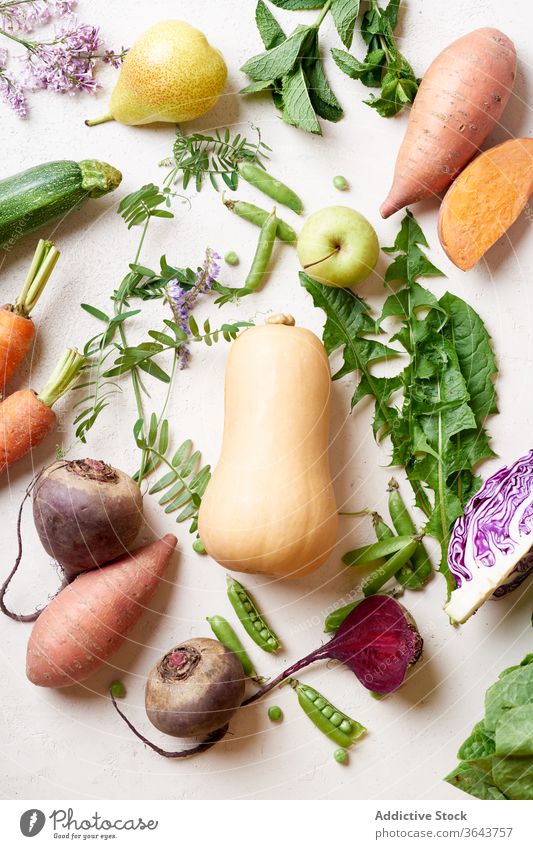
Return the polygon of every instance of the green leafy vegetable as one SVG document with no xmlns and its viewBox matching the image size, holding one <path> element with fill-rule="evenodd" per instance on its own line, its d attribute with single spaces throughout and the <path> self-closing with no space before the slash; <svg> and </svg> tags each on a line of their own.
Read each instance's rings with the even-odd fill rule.
<svg viewBox="0 0 533 849">
<path fill-rule="evenodd" d="M 423 251 L 427 242 L 417 222 L 408 211 L 393 246 L 383 250 L 395 256 L 385 273 L 385 284 L 390 291 L 378 320 L 374 321 L 365 303 L 350 291 L 323 286 L 301 273 L 300 282 L 311 293 L 315 305 L 326 313 L 323 341 L 328 353 L 343 348 L 344 363 L 333 379 L 356 372 L 358 379 L 352 399 L 352 407 L 367 396 L 374 402 L 373 432 L 378 440 L 389 437 L 392 446 L 391 465 L 403 466 L 414 491 L 416 502 L 428 519 L 424 530 L 440 541 L 442 554 L 440 570 L 446 578 L 448 594 L 455 586 L 448 569 L 446 557 L 450 528 L 480 483 L 473 470 L 480 461 L 493 455 L 484 426 L 487 416 L 496 411 L 493 379 L 497 371 L 488 333 L 476 312 L 457 296 L 447 293 L 439 300 L 416 281 L 420 277 L 443 276 Z M 398 374 L 376 378 L 371 367 L 376 360 L 394 358 L 400 353 L 408 355 L 408 363 Z M 401 325 L 390 340 L 394 348 L 367 337 L 381 331 L 387 318 L 395 318 Z"/>
<path fill-rule="evenodd" d="M 254 18 L 266 51 L 247 61 L 241 68 L 253 82 L 241 90 L 241 94 L 252 94 L 268 90 L 286 122 L 312 133 L 321 133 L 318 117 L 335 122 L 343 116 L 343 110 L 333 92 L 325 74 L 319 44 L 319 31 L 324 20 L 330 13 L 342 43 L 350 50 L 360 9 L 360 0 L 272 0 L 275 6 L 288 10 L 321 10 L 316 20 L 312 25 L 299 25 L 288 37 L 264 1 L 258 1 Z M 373 95 L 366 102 L 385 117 L 396 114 L 408 103 L 413 102 L 419 84 L 408 62 L 398 51 L 393 32 L 397 22 L 400 0 L 391 0 L 385 9 L 381 9 L 375 0 L 371 0 L 370 6 L 361 19 L 361 34 L 367 46 L 367 55 L 362 63 L 345 50 L 332 48 L 332 56 L 343 72 L 371 87 L 381 88 L 381 95 L 377 98 Z"/>
<path fill-rule="evenodd" d="M 485 718 L 475 726 L 471 734 L 460 748 L 458 753 L 459 765 L 444 779 L 449 783 L 480 799 L 500 799 L 533 800 L 533 655 L 527 655 L 521 664 L 504 670 L 495 684 L 490 687 L 485 696 Z"/>
</svg>

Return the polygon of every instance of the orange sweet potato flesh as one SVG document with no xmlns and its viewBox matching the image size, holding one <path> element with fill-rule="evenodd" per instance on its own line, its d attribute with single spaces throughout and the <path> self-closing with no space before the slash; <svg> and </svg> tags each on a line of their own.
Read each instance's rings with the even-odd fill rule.
<svg viewBox="0 0 533 849">
<path fill-rule="evenodd" d="M 506 231 L 520 214 L 533 191 L 533 139 L 524 138 L 507 141 L 484 152 L 465 169 L 449 189 L 442 202 L 439 217 L 439 238 L 442 246 L 451 261 L 463 271 L 472 268 L 485 253 Z"/>
<path fill-rule="evenodd" d="M 29 680 L 39 686 L 53 688 L 65 687 L 84 680 L 106 662 L 119 647 L 130 630 L 136 624 L 154 593 L 167 566 L 177 542 L 175 535 L 168 534 L 161 539 L 119 558 L 110 564 L 79 576 L 53 599 L 36 621 L 31 634 L 27 650 L 26 674 Z"/>
<path fill-rule="evenodd" d="M 480 149 L 490 132 L 499 120 L 511 93 L 516 73 L 516 54 L 514 46 L 508 37 L 498 30 L 490 28 L 480 28 L 458 39 L 441 52 L 426 71 L 412 108 L 406 133 L 398 154 L 392 188 L 380 209 L 381 215 L 385 218 L 408 205 L 440 193 L 445 190 Z"/>
</svg>

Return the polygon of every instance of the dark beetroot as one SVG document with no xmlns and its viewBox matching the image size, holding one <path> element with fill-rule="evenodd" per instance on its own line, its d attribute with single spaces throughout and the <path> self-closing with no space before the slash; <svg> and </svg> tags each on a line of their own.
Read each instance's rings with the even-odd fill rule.
<svg viewBox="0 0 533 849">
<path fill-rule="evenodd" d="M 347 617 L 333 637 L 326 643 L 291 666 L 245 701 L 243 706 L 254 702 L 285 680 L 317 660 L 332 659 L 338 660 L 350 668 L 364 687 L 381 695 L 387 695 L 400 687 L 410 669 L 422 655 L 423 641 L 412 618 L 406 609 L 394 599 L 386 595 L 373 595 L 361 601 Z"/>
<path fill-rule="evenodd" d="M 226 734 L 230 720 L 241 705 L 245 689 L 245 680 L 241 663 L 237 656 L 218 641 L 207 638 L 194 638 L 175 646 L 161 658 L 149 673 L 145 693 L 145 705 L 148 718 L 157 729 L 172 736 L 187 738 L 202 737 L 203 741 L 192 748 L 176 751 L 168 751 L 151 742 L 136 728 L 119 708 L 111 690 L 110 694 L 115 709 L 133 733 L 156 753 L 166 758 L 183 758 L 198 754 L 210 748 Z"/>
<path fill-rule="evenodd" d="M 125 553 L 135 540 L 142 522 L 142 496 L 138 485 L 125 473 L 100 460 L 85 459 L 70 461 L 58 461 L 44 471 L 36 483 L 33 493 L 33 513 L 35 525 L 43 547 L 62 567 L 68 579 L 106 563 Z"/>
</svg>

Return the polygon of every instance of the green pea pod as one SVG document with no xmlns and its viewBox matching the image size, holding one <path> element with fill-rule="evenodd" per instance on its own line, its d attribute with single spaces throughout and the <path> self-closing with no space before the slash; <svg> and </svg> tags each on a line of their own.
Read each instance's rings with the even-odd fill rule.
<svg viewBox="0 0 533 849">
<path fill-rule="evenodd" d="M 363 599 L 358 599 L 331 612 L 326 618 L 324 624 L 324 633 L 333 633 L 337 631 L 346 618 L 359 603 Z"/>
<path fill-rule="evenodd" d="M 334 742 L 344 748 L 350 748 L 358 738 L 365 733 L 366 728 L 342 712 L 326 699 L 316 690 L 308 685 L 304 685 L 295 679 L 289 679 L 290 684 L 297 694 L 299 703 L 301 707 L 317 728 Z"/>
<path fill-rule="evenodd" d="M 380 540 L 376 543 L 348 552 L 343 556 L 342 560 L 345 565 L 354 566 L 365 565 L 377 561 L 381 561 L 385 558 L 401 549 L 412 540 L 412 535 L 396 536 Z"/>
<path fill-rule="evenodd" d="M 272 176 L 260 167 L 254 164 L 245 162 L 241 162 L 238 167 L 238 171 L 241 177 L 246 181 L 277 202 L 291 209 L 298 214 L 303 213 L 303 203 L 296 193 L 286 185 Z"/>
<path fill-rule="evenodd" d="M 272 252 L 274 243 L 276 238 L 277 220 L 274 209 L 267 218 L 261 228 L 256 250 L 252 264 L 244 285 L 244 290 L 251 292 L 256 291 L 259 287 L 265 275 Z"/>
<path fill-rule="evenodd" d="M 275 653 L 281 648 L 281 643 L 274 631 L 270 628 L 261 614 L 252 598 L 243 586 L 237 581 L 227 575 L 227 594 L 231 604 L 244 628 L 253 641 L 266 652 Z"/>
<path fill-rule="evenodd" d="M 251 660 L 234 630 L 229 622 L 223 617 L 219 615 L 215 615 L 211 617 L 206 617 L 207 621 L 218 640 L 237 656 L 241 662 L 245 675 L 256 680 L 259 680 L 254 666 Z"/>
<path fill-rule="evenodd" d="M 372 516 L 372 520 L 375 533 L 378 541 L 393 538 L 394 534 L 393 530 L 387 525 L 379 513 L 373 511 Z"/>
<path fill-rule="evenodd" d="M 411 568 L 407 565 L 400 570 L 397 576 L 398 580 L 407 588 L 418 589 L 430 578 L 433 570 L 430 557 L 424 545 L 421 542 L 411 558 Z M 417 530 L 400 493 L 398 482 L 393 478 L 389 483 L 388 489 L 389 495 L 389 511 L 394 526 L 398 534 L 416 534 Z"/>
<path fill-rule="evenodd" d="M 419 543 L 419 538 L 408 538 L 408 542 L 399 550 L 386 560 L 386 562 L 368 576 L 362 583 L 362 590 L 365 597 L 375 594 L 393 577 L 394 577 L 400 568 L 411 559 L 412 555 Z M 395 539 L 406 539 L 403 537 L 398 537 Z"/>
<path fill-rule="evenodd" d="M 231 199 L 224 199 L 225 206 L 243 219 L 261 228 L 269 216 L 269 212 L 253 204 L 247 202 Z M 277 230 L 276 234 L 279 239 L 284 242 L 294 244 L 297 240 L 297 234 L 291 226 L 281 219 L 277 217 Z"/>
</svg>

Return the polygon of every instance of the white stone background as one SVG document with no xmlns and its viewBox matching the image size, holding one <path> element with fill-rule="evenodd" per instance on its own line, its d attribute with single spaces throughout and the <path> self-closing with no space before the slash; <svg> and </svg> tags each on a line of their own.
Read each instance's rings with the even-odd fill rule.
<svg viewBox="0 0 533 849">
<path fill-rule="evenodd" d="M 519 661 L 531 646 L 531 586 L 498 603 L 489 603 L 460 630 L 452 630 L 442 609 L 445 583 L 437 576 L 423 592 L 405 597 L 425 639 L 425 654 L 414 675 L 396 695 L 380 703 L 373 700 L 346 668 L 318 665 L 301 675 L 368 727 L 368 735 L 354 748 L 348 768 L 333 761 L 333 745 L 312 726 L 287 688 L 234 719 L 228 739 L 206 755 L 186 762 L 163 761 L 131 735 L 114 712 L 105 694 L 108 681 L 120 675 L 127 686 L 126 710 L 153 739 L 173 746 L 149 725 L 142 709 L 144 679 L 152 663 L 176 641 L 210 632 L 204 616 L 217 612 L 231 616 L 222 568 L 192 552 L 186 527 L 179 527 L 179 551 L 153 604 L 156 614 L 146 615 L 109 667 L 79 686 L 56 692 L 33 688 L 24 675 L 25 652 L 30 626 L 2 620 L 2 685 L 0 692 L 2 730 L 1 793 L 4 798 L 260 798 L 459 799 L 463 796 L 441 779 L 454 766 L 457 747 L 483 713 L 483 693 L 505 666 Z M 237 92 L 245 80 L 238 67 L 262 47 L 253 21 L 255 0 L 114 1 L 79 0 L 80 19 L 100 24 L 108 45 L 128 45 L 153 22 L 175 15 L 201 28 L 224 53 L 229 69 L 228 86 L 216 109 L 190 127 L 205 130 L 228 125 L 246 132 L 249 121 L 258 124 L 273 150 L 271 170 L 299 190 L 308 211 L 343 202 L 357 208 L 374 223 L 382 244 L 391 244 L 402 216 L 382 222 L 377 210 L 386 193 L 408 115 L 385 121 L 361 102 L 367 90 L 345 76 L 326 58 L 332 84 L 346 112 L 338 125 L 323 123 L 324 136 L 316 138 L 282 124 L 268 100 L 239 98 Z M 72 214 L 53 235 L 63 255 L 36 313 L 38 333 L 33 359 L 21 369 L 16 384 L 40 387 L 65 344 L 83 344 L 96 325 L 79 307 L 82 300 L 104 308 L 132 258 L 138 234 L 127 230 L 115 211 L 122 195 L 163 176 L 157 163 L 171 151 L 173 126 L 130 128 L 115 124 L 86 129 L 82 119 L 104 112 L 117 73 L 107 67 L 99 76 L 104 87 L 97 97 L 68 98 L 42 92 L 31 97 L 31 116 L 23 122 L 1 107 L 2 177 L 49 159 L 98 157 L 119 167 L 125 176 L 119 191 Z M 467 299 L 481 314 L 492 334 L 501 372 L 497 383 L 500 412 L 489 424 L 498 459 L 483 465 L 484 476 L 531 448 L 531 343 L 533 242 L 530 219 L 524 214 L 475 269 L 463 275 L 444 256 L 436 236 L 437 202 L 420 203 L 414 211 L 431 244 L 431 258 L 448 276 L 428 283 L 438 296 L 448 289 Z M 514 94 L 489 143 L 532 133 L 530 9 L 527 2 L 409 0 L 401 16 L 398 39 L 419 75 L 434 56 L 458 35 L 483 25 L 498 26 L 514 40 L 520 61 Z M 337 549 L 326 566 L 306 579 L 287 584 L 253 578 L 247 579 L 287 648 L 282 656 L 272 659 L 250 644 L 250 655 L 267 675 L 321 642 L 323 613 L 353 587 L 354 575 L 340 568 L 340 554 L 371 539 L 367 522 L 344 519 Z M 178 205 L 176 220 L 151 226 L 141 261 L 156 267 L 162 252 L 178 265 L 198 264 L 206 245 L 239 252 L 241 268 L 224 270 L 224 280 L 236 286 L 253 254 L 258 232 L 223 209 L 220 198 L 207 187 L 200 196 L 189 190 L 190 206 Z M 349 509 L 386 508 L 387 454 L 373 443 L 368 405 L 348 415 L 352 378 L 334 384 L 331 459 L 339 505 Z M 170 409 L 173 442 L 191 436 L 209 462 L 217 460 L 222 428 L 223 375 L 227 349 L 223 344 L 195 349 L 192 366 L 178 377 Z M 296 254 L 283 245 L 276 249 L 271 276 L 262 293 L 220 313 L 205 301 L 199 313 L 204 316 L 261 320 L 267 311 L 290 310 L 300 323 L 320 333 L 323 317 L 298 284 Z M 87 448 L 72 446 L 70 455 L 102 457 L 132 473 L 137 462 L 130 431 L 135 414 L 128 391 L 106 412 L 91 433 Z M 56 586 L 56 575 L 34 535 L 30 516 L 24 521 L 25 557 L 9 598 L 15 607 L 29 610 Z M 0 486 L 4 576 L 15 556 L 15 513 L 32 472 L 53 456 L 54 438 L 14 468 Z M 2 298 L 8 301 L 19 290 L 35 241 L 29 236 L 2 257 Z M 151 497 L 145 497 L 146 538 L 177 529 Z M 358 291 L 375 306 L 384 298 L 380 279 L 387 262 L 383 256 L 374 275 Z M 70 447 L 72 411 L 68 400 L 61 405 L 64 444 Z M 273 726 L 265 713 L 272 702 L 284 707 L 284 723 Z M 324 52 L 339 41 L 329 20 L 321 34 Z M 287 28 L 316 14 L 277 12 Z M 341 196 L 331 185 L 334 174 L 346 175 L 352 189 Z M 244 183 L 237 195 L 264 205 L 263 197 Z M 160 326 L 162 306 L 154 303 L 152 326 Z M 363 48 L 358 35 L 353 46 L 358 56 Z M 296 215 L 282 213 L 297 226 Z"/>
</svg>

